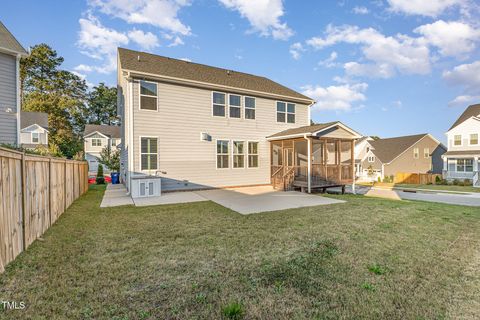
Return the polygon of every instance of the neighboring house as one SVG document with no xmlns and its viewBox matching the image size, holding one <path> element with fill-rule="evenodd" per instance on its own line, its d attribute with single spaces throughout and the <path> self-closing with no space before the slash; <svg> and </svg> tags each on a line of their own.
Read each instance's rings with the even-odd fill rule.
<svg viewBox="0 0 480 320">
<path fill-rule="evenodd" d="M 85 158 L 88 162 L 90 174 L 96 174 L 98 168 L 100 153 L 105 147 L 110 147 L 112 151 L 119 149 L 119 146 L 121 141 L 120 126 L 98 125 L 89 124 L 85 126 L 84 135 L 84 146 Z M 110 168 L 104 168 L 107 173 Z"/>
<path fill-rule="evenodd" d="M 309 173 L 313 164 L 308 158 L 315 150 L 318 169 L 325 164 L 326 156 L 320 156 L 328 144 L 328 153 L 352 150 L 353 139 L 361 136 L 339 123 L 310 126 L 310 107 L 315 103 L 312 99 L 263 77 L 120 48 L 118 52 L 118 111 L 122 124 L 122 147 L 121 178 L 132 195 L 158 195 L 160 190 L 180 190 L 270 184 L 275 180 L 279 188 L 290 188 L 293 181 L 293 172 L 309 165 Z M 329 173 L 335 173 L 335 178 L 351 179 L 348 163 L 341 167 L 340 157 L 331 157 Z M 327 144 L 320 145 L 320 135 L 324 139 L 331 138 Z M 302 175 L 299 170 L 294 177 L 307 177 L 307 170 Z M 340 148 L 340 139 L 346 141 Z M 160 184 L 155 176 L 161 176 Z M 344 176 L 340 175 L 343 167 Z"/>
<path fill-rule="evenodd" d="M 394 176 L 398 173 L 441 173 L 443 164 L 442 160 L 442 156 L 447 150 L 439 141 L 429 134 L 420 134 L 418 135 L 406 136 L 383 139 L 365 139 L 362 145 L 363 149 L 358 149 L 358 166 L 360 170 L 357 177 L 361 180 L 373 181 L 387 177 Z"/>
<path fill-rule="evenodd" d="M 354 156 L 355 162 L 355 174 L 356 178 L 360 178 L 363 174 L 362 160 L 369 151 L 371 148 L 371 146 L 369 142 L 374 140 L 374 139 L 368 136 L 363 136 L 355 142 Z"/>
<path fill-rule="evenodd" d="M 480 187 L 479 171 L 480 169 L 480 145 L 479 141 L 480 133 L 480 104 L 469 106 L 455 122 L 450 129 L 446 132 L 448 143 L 448 151 L 443 156 L 444 163 L 443 172 L 444 177 L 448 180 L 455 180 L 453 179 L 463 180 L 467 179 L 472 181 L 474 186 Z"/>
<path fill-rule="evenodd" d="M 0 21 L 0 143 L 19 145 L 20 136 L 20 77 L 19 70 L 20 58 L 29 54 L 27 52 Z"/>
<path fill-rule="evenodd" d="M 29 149 L 33 149 L 39 146 L 48 146 L 48 114 L 41 112 L 26 112 L 22 111 L 20 114 L 20 145 L 25 148 Z"/>
</svg>

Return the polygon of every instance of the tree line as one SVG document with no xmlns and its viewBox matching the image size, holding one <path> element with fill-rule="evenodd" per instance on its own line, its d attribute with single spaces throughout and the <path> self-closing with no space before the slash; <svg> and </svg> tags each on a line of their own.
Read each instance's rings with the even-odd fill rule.
<svg viewBox="0 0 480 320">
<path fill-rule="evenodd" d="M 21 99 L 22 111 L 29 111 L 44 112 L 48 114 L 49 129 L 49 146 L 46 153 L 69 158 L 82 158 L 83 144 L 83 132 L 86 124 L 96 124 L 119 125 L 119 120 L 116 115 L 117 101 L 117 87 L 109 87 L 105 83 L 101 83 L 89 89 L 85 80 L 72 72 L 62 69 L 64 58 L 58 55 L 54 49 L 46 44 L 39 44 L 32 47 L 29 56 L 21 59 L 20 65 Z"/>
</svg>

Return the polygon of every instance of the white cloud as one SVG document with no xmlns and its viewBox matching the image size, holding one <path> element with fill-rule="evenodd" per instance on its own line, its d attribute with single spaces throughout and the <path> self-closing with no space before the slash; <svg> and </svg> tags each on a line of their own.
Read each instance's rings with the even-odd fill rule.
<svg viewBox="0 0 480 320">
<path fill-rule="evenodd" d="M 453 21 L 447 22 L 439 20 L 433 23 L 420 26 L 414 30 L 414 32 L 423 35 L 427 43 L 439 48 L 440 53 L 445 56 L 456 56 L 460 57 L 471 52 L 475 49 L 475 41 L 480 40 L 480 30 L 475 29 L 466 23 Z"/>
<path fill-rule="evenodd" d="M 464 107 L 471 104 L 480 103 L 480 95 L 462 95 L 458 96 L 447 104 L 451 107 Z"/>
<path fill-rule="evenodd" d="M 219 0 L 226 8 L 238 11 L 242 17 L 246 18 L 250 23 L 254 32 L 259 32 L 263 36 L 271 36 L 275 39 L 286 40 L 292 36 L 293 32 L 285 22 L 281 22 L 280 18 L 284 15 L 284 10 L 282 0 L 257 0 L 253 1 L 249 0 Z"/>
<path fill-rule="evenodd" d="M 189 0 L 134 0 L 90 0 L 89 3 L 91 7 L 99 8 L 101 12 L 121 19 L 129 23 L 143 24 L 147 24 L 158 27 L 174 34 L 186 35 L 190 35 L 191 31 L 190 27 L 181 22 L 177 15 L 180 9 L 191 4 Z"/>
<path fill-rule="evenodd" d="M 340 43 L 358 44 L 362 45 L 361 50 L 366 59 L 370 61 L 368 64 L 361 64 L 356 62 L 345 65 L 346 70 L 357 76 L 365 75 L 383 78 L 390 77 L 397 73 L 410 74 L 426 74 L 430 72 L 430 62 L 429 49 L 425 41 L 398 34 L 394 36 L 386 36 L 372 28 L 361 29 L 357 26 L 344 25 L 339 27 L 330 25 L 326 28 L 325 37 L 314 37 L 308 40 L 306 43 L 316 49 L 320 49 Z"/>
<path fill-rule="evenodd" d="M 358 6 L 354 7 L 352 11 L 353 11 L 353 13 L 361 15 L 365 15 L 369 13 L 369 12 L 368 8 L 367 8 L 363 6 Z"/>
<path fill-rule="evenodd" d="M 446 10 L 452 7 L 456 6 L 460 6 L 466 3 L 466 0 L 387 0 L 390 6 L 389 10 L 399 13 L 403 13 L 409 15 L 421 15 L 426 16 L 435 17 L 441 14 Z"/>
<path fill-rule="evenodd" d="M 174 37 L 173 41 L 167 46 L 169 47 L 173 47 L 181 45 L 185 44 L 184 43 L 184 42 L 179 36 L 175 36 L 177 37 Z"/>
<path fill-rule="evenodd" d="M 333 51 L 327 59 L 320 61 L 319 61 L 318 65 L 323 66 L 327 67 L 325 68 L 330 68 L 334 67 L 338 65 L 339 64 L 335 62 L 338 56 L 337 52 Z"/>
<path fill-rule="evenodd" d="M 457 105 L 461 103 L 465 104 L 476 101 L 479 102 L 480 92 L 480 60 L 469 64 L 464 64 L 457 66 L 451 71 L 446 71 L 443 73 L 443 77 L 447 82 L 449 84 L 453 86 L 461 86 L 464 90 L 464 94 L 457 96 L 454 100 L 449 103 L 452 105 Z"/>
<path fill-rule="evenodd" d="M 74 66 L 74 70 L 80 73 L 83 72 L 88 72 L 86 73 L 93 71 L 93 68 L 91 66 L 83 64 L 81 64 L 79 65 L 75 67 Z"/>
<path fill-rule="evenodd" d="M 102 61 L 104 65 L 94 67 L 83 65 L 82 67 L 84 72 L 89 68 L 101 73 L 109 73 L 116 70 L 116 55 L 117 47 L 129 44 L 129 38 L 125 34 L 109 28 L 104 27 L 94 15 L 90 15 L 86 18 L 82 18 L 79 20 L 80 26 L 80 30 L 78 34 L 79 38 L 77 44 L 82 51 L 81 52 L 92 58 Z"/>
<path fill-rule="evenodd" d="M 146 32 L 146 33 L 141 30 L 134 29 L 128 32 L 128 36 L 132 41 L 137 43 L 142 49 L 146 50 L 150 50 L 154 48 L 159 46 L 159 41 L 157 36 L 150 32 Z"/>
<path fill-rule="evenodd" d="M 301 53 L 305 51 L 305 49 L 301 43 L 299 42 L 293 43 L 290 47 L 289 51 L 293 58 L 296 60 L 300 59 L 301 55 Z"/>
<path fill-rule="evenodd" d="M 347 111 L 352 110 L 353 106 L 356 102 L 365 101 L 366 97 L 364 93 L 368 89 L 368 84 L 364 83 L 358 83 L 356 84 L 345 84 L 337 86 L 322 87 L 320 86 L 311 86 L 309 85 L 302 88 L 303 89 L 302 93 L 316 100 L 318 102 L 313 107 L 319 110 L 334 110 Z"/>
<path fill-rule="evenodd" d="M 187 62 L 192 62 L 192 60 L 188 58 L 183 57 L 185 58 L 181 58 L 179 59 Z"/>
</svg>

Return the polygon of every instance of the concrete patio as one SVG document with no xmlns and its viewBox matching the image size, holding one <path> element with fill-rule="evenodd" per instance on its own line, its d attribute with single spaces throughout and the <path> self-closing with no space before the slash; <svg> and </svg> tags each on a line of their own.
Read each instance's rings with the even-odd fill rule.
<svg viewBox="0 0 480 320">
<path fill-rule="evenodd" d="M 165 193 L 158 197 L 137 198 L 133 200 L 127 193 L 124 185 L 113 185 L 109 184 L 100 207 L 108 207 L 125 205 L 146 206 L 186 203 L 205 201 L 212 201 L 217 203 L 241 214 L 248 214 L 289 209 L 339 203 L 343 203 L 344 201 L 328 198 L 320 196 L 292 191 L 288 192 L 278 191 L 274 190 L 271 186 L 266 186 L 235 188 L 195 191 Z"/>
</svg>

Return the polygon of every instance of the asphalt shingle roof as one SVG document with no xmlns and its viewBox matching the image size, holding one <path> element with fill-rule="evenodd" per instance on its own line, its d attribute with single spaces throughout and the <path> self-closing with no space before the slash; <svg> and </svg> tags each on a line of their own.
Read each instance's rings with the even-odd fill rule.
<svg viewBox="0 0 480 320">
<path fill-rule="evenodd" d="M 461 115 L 450 128 L 449 131 L 465 121 L 470 118 L 476 116 L 480 116 L 480 104 L 476 104 L 474 105 L 470 105 Z"/>
<path fill-rule="evenodd" d="M 86 136 L 89 134 L 97 131 L 103 134 L 112 138 L 120 138 L 121 136 L 120 126 L 116 126 L 102 125 L 86 124 L 84 132 L 84 136 Z"/>
<path fill-rule="evenodd" d="M 323 129 L 338 123 L 341 123 L 337 121 L 335 122 L 324 123 L 320 124 L 316 124 L 308 126 L 304 126 L 285 130 L 270 136 L 267 138 L 272 138 L 277 137 L 294 135 L 312 133 Z"/>
<path fill-rule="evenodd" d="M 5 26 L 0 20 L 0 48 L 7 49 L 8 51 L 12 51 L 16 53 L 23 54 L 27 54 L 27 52 L 12 34 Z"/>
<path fill-rule="evenodd" d="M 415 135 L 398 137 L 382 139 L 375 140 L 369 142 L 374 149 L 372 151 L 380 161 L 384 163 L 388 163 L 397 157 L 406 150 L 412 146 L 418 141 L 427 135 L 426 133 L 424 134 L 419 134 Z"/>
<path fill-rule="evenodd" d="M 264 77 L 206 65 L 151 54 L 122 48 L 118 48 L 118 53 L 121 66 L 122 69 L 163 76 L 176 78 L 216 85 L 226 86 L 241 89 L 251 90 L 299 99 L 306 100 L 313 102 L 313 99 L 286 87 L 269 79 Z"/>
<path fill-rule="evenodd" d="M 22 111 L 20 115 L 20 125 L 21 129 L 28 127 L 34 124 L 36 124 L 46 129 L 48 128 L 48 115 L 47 113 L 39 112 L 28 112 Z"/>
</svg>

